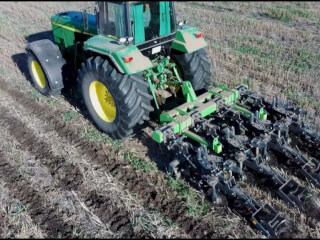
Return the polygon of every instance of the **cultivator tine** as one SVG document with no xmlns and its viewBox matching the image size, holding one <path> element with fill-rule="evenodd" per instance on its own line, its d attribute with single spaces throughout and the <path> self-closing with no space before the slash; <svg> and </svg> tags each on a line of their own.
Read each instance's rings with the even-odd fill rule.
<svg viewBox="0 0 320 240">
<path fill-rule="evenodd" d="M 281 103 L 275 98 L 271 104 L 267 102 L 256 94 L 241 88 L 239 100 L 241 104 L 250 108 L 250 110 L 255 112 L 264 108 L 270 115 L 276 117 L 276 120 L 267 120 L 260 117 L 253 113 L 249 116 L 245 114 L 241 113 L 241 121 L 234 122 L 235 117 L 228 117 L 235 114 L 234 112 L 230 113 L 225 117 L 228 123 L 234 124 L 243 129 L 248 131 L 250 136 L 255 135 L 252 133 L 263 136 L 264 140 L 268 143 L 268 148 L 289 159 L 290 167 L 297 169 L 299 173 L 314 184 L 320 187 L 320 163 L 317 159 L 313 158 L 309 160 L 303 156 L 300 152 L 293 150 L 290 146 L 291 141 L 289 133 L 293 133 L 307 142 L 309 149 L 309 153 L 313 154 L 313 156 L 320 156 L 320 138 L 314 134 L 312 134 L 309 128 L 301 119 L 306 116 L 307 112 L 301 109 L 292 107 Z"/>
<path fill-rule="evenodd" d="M 275 117 L 276 120 L 279 120 L 286 124 L 289 129 L 289 132 L 297 136 L 303 148 L 307 150 L 313 157 L 320 158 L 320 137 L 313 133 L 312 132 L 309 125 L 305 123 L 304 119 L 305 119 L 308 112 L 302 109 L 293 107 L 282 103 L 276 98 L 273 99 L 272 103 L 265 101 L 262 97 L 258 97 L 256 93 L 250 92 L 247 90 L 242 88 L 241 94 L 239 102 L 249 107 L 252 111 L 256 111 L 263 108 L 267 111 L 269 115 Z M 256 127 L 257 123 L 252 121 L 251 122 L 252 128 Z"/>
<path fill-rule="evenodd" d="M 306 125 L 304 121 L 296 120 L 298 121 L 293 121 L 291 125 L 289 126 L 290 132 L 297 136 L 298 140 L 303 148 L 307 150 L 309 154 L 310 154 L 314 157 L 320 158 L 320 137 L 310 131 L 309 126 Z"/>
<path fill-rule="evenodd" d="M 250 148 L 244 151 L 239 151 L 235 158 L 240 166 L 244 166 L 255 173 L 262 176 L 267 180 L 266 182 L 271 189 L 282 199 L 289 205 L 298 209 L 302 210 L 302 206 L 303 202 L 301 198 L 303 198 L 308 192 L 306 188 L 300 185 L 292 179 L 288 180 L 284 179 L 281 175 L 272 169 L 267 163 L 267 143 L 259 138 L 254 138 L 250 144 Z M 228 138 L 228 144 L 230 141 L 230 135 Z M 246 146 L 242 145 L 242 150 Z M 231 136 L 236 137 L 234 134 Z"/>
<path fill-rule="evenodd" d="M 186 144 L 182 141 L 186 139 L 186 136 L 178 136 L 174 141 L 170 141 L 172 146 L 168 147 L 175 150 L 177 157 L 169 164 L 170 172 L 179 177 L 186 173 L 183 171 L 177 174 L 178 166 L 182 163 L 188 163 L 189 174 L 196 177 L 199 182 L 203 182 L 211 189 L 210 200 L 216 203 L 220 202 L 219 194 L 224 196 L 231 201 L 238 201 L 242 207 L 239 209 L 245 217 L 247 217 L 261 233 L 269 237 L 279 237 L 279 231 L 283 226 L 284 220 L 271 206 L 259 204 L 255 199 L 243 192 L 239 185 L 236 183 L 235 176 L 241 178 L 242 174 L 242 169 L 234 160 L 223 160 L 222 158 L 208 153 L 208 148 L 202 144 L 195 148 L 192 144 Z"/>
<path fill-rule="evenodd" d="M 275 193 L 289 205 L 292 207 L 295 207 L 302 210 L 302 202 L 301 198 L 306 194 L 307 189 L 296 182 L 292 179 L 286 181 L 281 175 L 269 167 L 264 160 L 262 156 L 258 156 L 253 158 L 249 158 L 248 160 L 244 161 L 244 165 L 258 174 L 263 176 L 266 178 L 267 184 Z"/>
<path fill-rule="evenodd" d="M 226 198 L 231 207 L 249 220 L 262 234 L 273 238 L 278 237 L 287 230 L 285 218 L 268 204 L 262 205 L 253 198 L 245 193 L 238 184 L 237 180 L 243 180 L 245 176 L 244 172 L 249 171 L 255 175 L 264 184 L 290 206 L 305 212 L 310 216 L 314 216 L 309 212 L 310 203 L 317 202 L 316 195 L 311 190 L 292 179 L 287 179 L 268 165 L 270 150 L 282 156 L 277 160 L 281 160 L 316 185 L 320 186 L 320 162 L 314 158 L 309 160 L 290 146 L 292 133 L 301 136 L 318 145 L 318 137 L 312 134 L 301 119 L 306 115 L 306 111 L 285 105 L 274 99 L 272 103 L 268 103 L 256 94 L 251 92 L 244 86 L 240 86 L 234 89 L 229 89 L 224 86 L 220 86 L 212 89 L 198 97 L 195 101 L 183 104 L 170 111 L 163 114 L 160 118 L 166 124 L 154 132 L 153 139 L 160 143 L 164 143 L 168 149 L 174 150 L 178 157 L 169 164 L 169 172 L 173 175 L 182 176 L 204 187 L 208 194 L 211 201 L 219 203 L 221 199 Z"/>
<path fill-rule="evenodd" d="M 320 165 L 319 161 L 313 158 L 310 160 L 302 166 L 301 171 L 302 175 L 306 177 L 307 179 L 311 180 L 311 182 L 318 186 L 320 186 Z"/>
<path fill-rule="evenodd" d="M 219 175 L 215 182 L 211 182 L 210 186 L 212 187 L 212 200 L 215 202 L 217 199 L 217 191 L 222 192 L 228 198 L 233 198 L 242 204 L 247 213 L 244 215 L 248 216 L 251 222 L 261 233 L 270 238 L 278 238 L 283 231 L 286 226 L 286 220 L 276 211 L 268 204 L 262 206 L 253 198 L 244 193 L 235 180 L 233 177 L 227 180 L 222 176 L 224 175 L 220 174 Z"/>
<path fill-rule="evenodd" d="M 268 146 L 273 150 L 289 159 L 290 165 L 290 167 L 293 167 L 297 169 L 299 173 L 303 175 L 306 179 L 310 180 L 314 185 L 320 186 L 320 165 L 319 161 L 313 158 L 309 160 L 300 153 L 292 149 L 287 143 L 284 139 L 283 137 L 273 137 Z"/>
<path fill-rule="evenodd" d="M 268 204 L 266 204 L 262 206 L 252 215 L 251 220 L 252 222 L 257 228 L 260 231 L 265 235 L 270 238 L 278 238 L 281 232 L 282 228 L 285 224 L 286 220 L 276 211 Z"/>
<path fill-rule="evenodd" d="M 292 179 L 290 179 L 280 187 L 277 193 L 280 197 L 290 205 L 293 207 L 295 207 L 301 210 L 303 210 L 302 208 L 303 202 L 302 198 L 308 194 L 308 192 L 307 188 L 302 186 Z"/>
</svg>

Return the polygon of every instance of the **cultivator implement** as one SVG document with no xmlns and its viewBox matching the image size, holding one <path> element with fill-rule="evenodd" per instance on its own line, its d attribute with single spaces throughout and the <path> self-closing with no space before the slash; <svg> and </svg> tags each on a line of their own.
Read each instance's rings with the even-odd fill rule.
<svg viewBox="0 0 320 240">
<path fill-rule="evenodd" d="M 295 135 L 306 140 L 307 144 L 314 147 L 306 149 L 312 156 L 318 156 L 320 152 L 319 145 L 319 137 L 312 133 L 311 134 L 310 127 L 302 120 L 306 115 L 306 111 L 279 103 L 278 99 L 274 99 L 272 103 L 268 103 L 263 99 L 257 100 L 259 99 L 256 93 L 248 92 L 248 91 L 243 94 L 239 102 L 241 104 L 249 107 L 256 111 L 258 108 L 265 109 L 272 117 L 270 121 L 257 118 L 252 115 L 250 117 L 250 121 L 246 118 L 243 122 L 244 128 L 249 128 L 250 132 L 247 133 L 248 135 L 257 134 L 263 135 L 268 144 L 268 148 L 273 151 L 283 159 L 282 163 L 293 169 L 295 169 L 297 174 L 307 179 L 315 185 L 320 186 L 320 162 L 315 158 L 307 158 L 297 149 L 296 151 L 291 145 L 291 140 L 290 136 Z M 256 124 L 260 125 L 260 129 L 250 127 Z M 237 124 L 237 127 L 241 128 L 241 124 Z"/>
<path fill-rule="evenodd" d="M 153 139 L 159 143 L 165 144 L 167 148 L 175 153 L 175 159 L 169 164 L 168 171 L 172 176 L 185 178 L 198 188 L 206 192 L 209 198 L 216 203 L 227 203 L 248 220 L 262 233 L 268 237 L 280 237 L 289 231 L 285 218 L 276 210 L 268 204 L 263 205 L 243 191 L 236 181 L 251 181 L 246 178 L 248 172 L 262 180 L 257 183 L 262 183 L 265 187 L 284 201 L 291 207 L 296 208 L 310 216 L 317 218 L 318 214 L 310 213 L 308 208 L 319 213 L 320 207 L 317 203 L 317 193 L 308 187 L 300 184 L 294 180 L 286 178 L 270 166 L 271 158 L 270 152 L 274 153 L 279 161 L 277 164 L 283 164 L 291 169 L 299 176 L 318 186 L 320 182 L 320 164 L 316 158 L 307 158 L 300 151 L 293 148 L 290 135 L 294 135 L 306 141 L 308 145 L 315 146 L 306 150 L 313 156 L 319 156 L 319 139 L 302 120 L 307 115 L 305 111 L 282 104 L 276 99 L 270 104 L 256 94 L 249 91 L 247 87 L 243 85 L 230 89 L 225 86 L 216 86 L 197 97 L 191 88 L 185 85 L 184 95 L 186 103 L 175 107 L 169 111 L 163 112 L 160 116 L 160 122 L 165 124 L 153 132 Z"/>
</svg>

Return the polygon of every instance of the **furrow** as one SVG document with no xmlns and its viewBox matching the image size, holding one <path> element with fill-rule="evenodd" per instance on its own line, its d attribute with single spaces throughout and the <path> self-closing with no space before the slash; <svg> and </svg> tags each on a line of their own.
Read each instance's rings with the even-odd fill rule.
<svg viewBox="0 0 320 240">
<path fill-rule="evenodd" d="M 52 111 L 52 107 L 46 103 L 42 104 L 37 103 L 34 99 L 19 91 L 10 88 L 3 83 L 0 88 L 6 91 L 20 104 L 32 114 L 36 114 L 40 119 L 48 123 L 48 131 L 55 130 L 61 138 L 66 138 L 72 144 L 76 144 L 80 152 L 85 155 L 94 163 L 102 169 L 118 179 L 123 183 L 125 188 L 132 192 L 137 193 L 139 197 L 143 202 L 144 206 L 159 210 L 168 218 L 174 221 L 192 237 L 216 237 L 220 235 L 215 230 L 214 224 L 205 220 L 198 220 L 187 215 L 188 209 L 185 204 L 185 201 L 175 194 L 168 195 L 167 189 L 171 189 L 163 178 L 151 176 L 144 172 L 137 173 L 134 169 L 130 168 L 130 164 L 121 158 L 118 151 L 113 149 L 105 144 L 91 142 L 83 138 L 79 133 L 82 129 L 77 128 L 76 126 L 70 125 L 58 117 L 62 113 L 58 110 Z M 162 186 L 162 188 L 155 188 L 154 185 Z"/>
<path fill-rule="evenodd" d="M 29 214 L 33 221 L 39 225 L 46 233 L 48 237 L 56 238 L 60 237 L 67 238 L 72 238 L 72 226 L 68 224 L 63 220 L 61 216 L 57 215 L 53 206 L 46 206 L 44 196 L 46 195 L 45 192 L 41 192 L 34 189 L 30 187 L 31 183 L 25 178 L 21 174 L 14 166 L 10 165 L 10 162 L 6 159 L 0 150 L 0 173 L 1 179 L 5 184 L 6 188 L 10 189 L 10 197 L 19 199 L 23 204 L 26 208 Z"/>
<path fill-rule="evenodd" d="M 18 119 L 10 116 L 5 108 L 0 107 L 0 113 L 2 116 L 2 125 L 7 127 L 7 129 L 12 136 L 19 142 L 22 149 L 31 153 L 45 166 L 49 169 L 50 174 L 58 181 L 58 186 L 63 190 L 72 191 L 70 190 L 76 191 L 81 198 L 85 202 L 92 200 L 91 197 L 99 198 L 100 197 L 84 190 L 81 186 L 83 182 L 83 177 L 79 167 L 73 164 L 69 164 L 64 157 L 54 155 L 50 147 L 47 143 L 42 141 L 22 122 Z M 109 218 L 114 215 L 116 211 L 124 212 L 122 216 L 126 219 L 126 225 L 121 229 L 117 227 L 117 222 L 113 222 L 110 226 L 110 229 L 115 232 L 119 232 L 120 236 L 129 237 L 136 237 L 128 217 L 128 212 L 124 209 L 120 209 L 113 204 L 107 209 L 111 211 L 105 211 L 105 206 L 101 205 L 99 201 L 92 201 L 93 203 L 90 207 L 92 208 L 94 213 L 103 213 L 102 217 L 96 214 L 104 221 L 110 224 Z M 110 202 L 107 196 L 102 201 Z"/>
<path fill-rule="evenodd" d="M 116 205 L 126 209 L 131 222 L 133 224 L 135 233 L 138 233 L 139 237 L 148 236 L 159 238 L 168 238 L 177 237 L 188 238 L 190 237 L 174 224 L 171 224 L 169 220 L 164 218 L 160 212 L 148 211 L 143 207 L 138 199 L 133 196 L 130 192 L 122 190 L 122 186 L 114 178 L 102 171 L 96 169 L 95 165 L 88 162 L 86 158 L 77 152 L 75 148 L 69 144 L 66 140 L 59 137 L 55 131 L 46 131 L 45 126 L 42 121 L 34 116 L 27 113 L 24 108 L 17 104 L 14 110 L 9 107 L 16 103 L 4 92 L 0 98 L 7 108 L 11 115 L 25 123 L 24 128 L 28 128 L 37 135 L 36 143 L 44 141 L 50 147 L 53 155 L 64 157 L 66 161 L 74 166 L 78 167 L 84 180 L 80 188 L 77 192 L 85 192 L 86 198 L 82 200 L 90 202 L 90 206 L 86 205 L 88 207 L 92 206 L 92 199 L 86 196 L 94 197 L 94 202 L 96 205 L 99 198 L 101 205 L 97 214 L 101 217 L 101 220 L 108 219 L 110 213 L 104 209 L 117 210 Z M 21 165 L 25 168 L 24 171 L 28 172 L 33 170 L 28 168 L 28 162 L 24 161 Z M 109 202 L 113 202 L 113 206 L 102 204 L 103 201 Z M 91 232 L 91 229 L 87 227 L 81 227 L 81 229 L 87 229 L 83 232 Z M 126 223 L 128 221 L 121 220 L 120 222 Z M 17 145 L 17 143 L 7 143 L 13 145 Z M 3 136 L 1 138 L 11 139 Z M 39 174 L 38 169 L 34 170 Z M 20 155 L 25 155 L 22 151 Z M 16 156 L 19 158 L 19 152 Z M 106 198 L 107 195 L 111 198 Z M 84 222 L 82 220 L 77 222 Z M 121 228 L 123 227 L 121 223 Z"/>
<path fill-rule="evenodd" d="M 27 211 L 21 201 L 15 198 L 10 198 L 10 191 L 8 188 L 4 187 L 5 183 L 0 180 L 0 238 L 44 238 L 44 235 L 37 225 L 35 225 Z"/>
</svg>

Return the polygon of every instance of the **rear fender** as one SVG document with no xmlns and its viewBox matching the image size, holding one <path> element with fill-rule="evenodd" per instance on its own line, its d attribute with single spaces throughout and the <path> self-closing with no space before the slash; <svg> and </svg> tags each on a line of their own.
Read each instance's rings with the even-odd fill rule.
<svg viewBox="0 0 320 240">
<path fill-rule="evenodd" d="M 178 51 L 185 53 L 191 53 L 196 51 L 207 46 L 207 44 L 203 37 L 197 38 L 195 34 L 200 33 L 198 29 L 194 27 L 184 26 L 183 25 L 182 29 L 177 30 L 176 34 L 176 38 L 172 43 L 172 48 Z"/>
<path fill-rule="evenodd" d="M 113 38 L 101 35 L 97 35 L 93 37 L 84 42 L 84 50 L 94 52 L 108 57 L 114 64 L 117 69 L 120 73 L 129 75 L 144 71 L 153 67 L 153 65 L 149 58 L 145 57 L 136 46 L 132 45 L 121 45 Z M 125 63 L 124 58 L 130 57 L 134 60 L 128 63 Z"/>
<path fill-rule="evenodd" d="M 65 74 L 63 73 L 66 63 L 65 59 L 63 58 L 59 49 L 53 42 L 47 39 L 43 39 L 29 43 L 26 48 L 27 51 L 31 51 L 36 57 L 40 63 L 47 77 L 48 82 L 51 90 L 55 90 L 62 89 L 64 86 L 63 79 Z"/>
</svg>

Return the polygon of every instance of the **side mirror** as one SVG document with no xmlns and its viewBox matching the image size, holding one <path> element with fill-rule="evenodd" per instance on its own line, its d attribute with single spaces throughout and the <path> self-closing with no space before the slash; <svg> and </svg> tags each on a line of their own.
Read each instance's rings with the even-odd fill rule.
<svg viewBox="0 0 320 240">
<path fill-rule="evenodd" d="M 181 30 L 182 26 L 183 26 L 187 24 L 187 20 L 182 21 L 184 22 L 180 21 L 178 22 L 178 26 Z"/>
<path fill-rule="evenodd" d="M 88 23 L 88 14 L 86 9 L 85 8 L 82 12 L 83 21 L 84 25 L 84 29 L 85 31 L 88 30 L 88 26 L 89 28 Z"/>
</svg>

